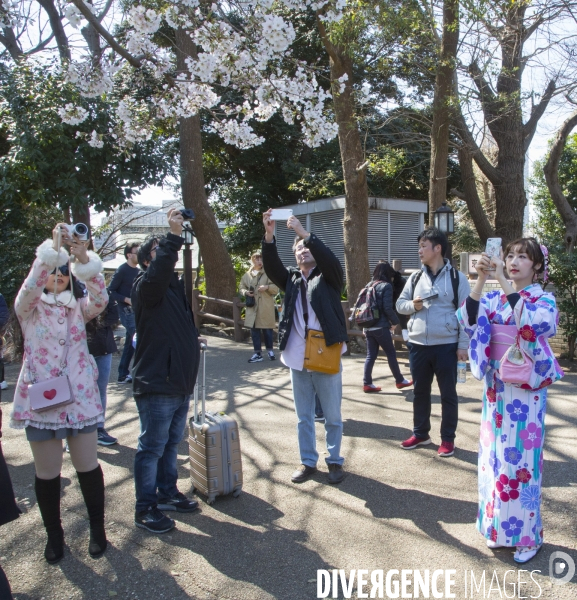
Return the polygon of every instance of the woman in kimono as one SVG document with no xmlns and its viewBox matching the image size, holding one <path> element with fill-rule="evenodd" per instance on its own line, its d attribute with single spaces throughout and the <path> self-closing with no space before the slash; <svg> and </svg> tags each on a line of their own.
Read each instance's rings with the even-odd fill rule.
<svg viewBox="0 0 577 600">
<path fill-rule="evenodd" d="M 544 427 L 547 404 L 547 386 L 564 376 L 546 339 L 555 335 L 558 322 L 558 313 L 554 296 L 544 291 L 536 281 L 541 272 L 546 276 L 546 248 L 531 237 L 512 241 L 500 257 L 490 257 L 484 253 L 476 266 L 478 279 L 467 300 L 457 312 L 460 323 L 470 337 L 469 356 L 473 375 L 484 382 L 483 403 L 478 465 L 479 471 L 479 504 L 477 528 L 485 537 L 489 548 L 516 547 L 514 561 L 524 564 L 532 559 L 542 547 L 543 533 L 541 514 L 541 489 L 543 462 Z M 499 360 L 513 343 L 519 339 L 519 346 L 532 361 L 531 374 L 523 384 L 503 383 L 499 373 Z M 482 290 L 491 269 L 502 288 L 482 295 Z"/>
<path fill-rule="evenodd" d="M 23 363 L 14 398 L 10 427 L 25 430 L 34 457 L 36 497 L 48 538 L 44 555 L 49 564 L 57 563 L 64 556 L 64 540 L 60 508 L 62 453 L 62 440 L 67 439 L 73 465 L 76 471 L 90 519 L 89 555 L 96 557 L 103 553 L 107 545 L 104 526 L 104 483 L 102 471 L 97 458 L 97 427 L 103 420 L 103 410 L 97 385 L 98 369 L 87 348 L 85 323 L 104 311 L 108 297 L 102 273 L 102 263 L 97 254 L 88 251 L 81 241 L 69 236 L 65 224 L 57 224 L 53 232 L 53 240 L 47 240 L 38 247 L 33 265 L 16 298 L 14 307 L 23 335 Z M 49 381 L 61 375 L 67 375 L 73 396 L 73 403 L 41 411 L 32 409 L 29 388 L 32 383 Z M 43 396 L 48 399 L 54 398 L 56 390 L 47 390 Z M 69 268 L 69 255 L 64 246 L 68 246 L 75 261 Z M 74 278 L 83 282 L 87 291 L 86 296 Z M 16 355 L 21 348 L 16 347 L 12 352 Z"/>
</svg>

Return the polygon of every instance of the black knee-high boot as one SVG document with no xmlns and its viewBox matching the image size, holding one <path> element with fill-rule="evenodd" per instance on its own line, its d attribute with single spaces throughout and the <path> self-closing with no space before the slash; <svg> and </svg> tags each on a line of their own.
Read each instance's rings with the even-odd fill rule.
<svg viewBox="0 0 577 600">
<path fill-rule="evenodd" d="M 95 469 L 88 472 L 77 472 L 80 485 L 89 516 L 90 528 L 89 554 L 93 557 L 101 556 L 106 549 L 107 543 L 104 525 L 104 482 L 102 470 L 100 465 Z"/>
<path fill-rule="evenodd" d="M 64 554 L 64 538 L 60 515 L 60 499 L 61 479 L 59 474 L 56 478 L 45 480 L 35 477 L 35 489 L 36 497 L 48 538 L 44 555 L 48 563 L 54 564 L 61 560 Z"/>
</svg>

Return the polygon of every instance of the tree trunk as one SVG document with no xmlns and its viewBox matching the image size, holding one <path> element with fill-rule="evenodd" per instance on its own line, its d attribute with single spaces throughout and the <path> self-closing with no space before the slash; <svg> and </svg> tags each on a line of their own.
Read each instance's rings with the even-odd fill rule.
<svg viewBox="0 0 577 600">
<path fill-rule="evenodd" d="M 204 261 L 207 290 L 208 296 L 229 300 L 236 294 L 236 279 L 233 265 L 205 192 L 202 158 L 202 141 L 200 119 L 197 115 L 192 117 L 180 120 L 179 126 L 180 140 L 180 156 L 182 196 L 185 207 L 194 209 L 195 215 L 193 226 Z M 183 30 L 176 30 L 176 41 L 177 68 L 181 72 L 187 73 L 185 59 L 190 56 L 196 56 L 196 49 L 188 33 Z M 218 304 L 208 307 L 210 312 L 223 315 L 231 312 Z"/>
<path fill-rule="evenodd" d="M 368 192 L 365 155 L 362 146 L 355 111 L 353 91 L 353 70 L 352 60 L 347 56 L 342 48 L 336 48 L 336 61 L 331 55 L 330 66 L 336 119 L 338 126 L 338 134 L 345 185 L 344 236 L 345 266 L 347 285 L 347 296 L 350 303 L 354 303 L 360 291 L 370 279 L 368 256 Z M 345 73 L 348 77 L 343 93 L 339 93 L 339 80 Z"/>
<path fill-rule="evenodd" d="M 565 226 L 565 235 L 564 239 L 566 250 L 571 253 L 575 246 L 577 239 L 577 216 L 568 201 L 559 182 L 558 173 L 559 164 L 566 142 L 567 138 L 571 132 L 577 125 L 577 110 L 564 123 L 558 132 L 552 146 L 550 154 L 544 167 L 544 173 L 549 192 L 554 203 L 562 219 Z"/>
<path fill-rule="evenodd" d="M 484 244 L 489 237 L 494 237 L 493 229 L 487 217 L 486 212 L 480 200 L 477 187 L 477 183 L 474 172 L 471 153 L 464 146 L 459 149 L 458 153 L 463 189 L 462 195 L 455 190 L 452 192 L 464 199 L 480 239 Z"/>
<path fill-rule="evenodd" d="M 443 28 L 440 57 L 436 75 L 433 109 L 433 122 L 431 132 L 431 152 L 429 198 L 429 222 L 433 223 L 432 214 L 447 200 L 447 172 L 450 116 L 453 93 L 453 85 L 459 36 L 459 0 L 445 0 L 443 7 Z"/>
</svg>

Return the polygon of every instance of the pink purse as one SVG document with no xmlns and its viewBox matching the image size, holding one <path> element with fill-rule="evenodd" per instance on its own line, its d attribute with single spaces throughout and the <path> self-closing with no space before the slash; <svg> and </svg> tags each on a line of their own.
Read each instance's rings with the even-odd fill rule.
<svg viewBox="0 0 577 600">
<path fill-rule="evenodd" d="M 28 386 L 28 392 L 31 409 L 37 412 L 41 412 L 65 406 L 74 402 L 74 399 L 71 386 L 67 375 L 62 374 L 62 370 L 67 366 L 67 356 L 70 343 L 70 317 L 71 311 L 69 311 L 67 317 L 67 336 L 65 344 L 65 351 L 60 364 L 60 376 L 41 382 L 36 381 L 36 375 L 31 356 L 30 358 L 31 370 L 35 377 L 33 383 Z"/>
<path fill-rule="evenodd" d="M 68 376 L 64 375 L 45 381 L 31 384 L 28 388 L 31 409 L 37 412 L 41 412 L 64 406 L 70 404 L 74 401 Z"/>
<path fill-rule="evenodd" d="M 514 343 L 506 351 L 501 359 L 499 369 L 499 377 L 504 383 L 515 384 L 521 384 L 528 383 L 533 371 L 533 361 L 525 351 L 521 347 L 519 341 L 519 334 L 518 332 Z"/>
</svg>

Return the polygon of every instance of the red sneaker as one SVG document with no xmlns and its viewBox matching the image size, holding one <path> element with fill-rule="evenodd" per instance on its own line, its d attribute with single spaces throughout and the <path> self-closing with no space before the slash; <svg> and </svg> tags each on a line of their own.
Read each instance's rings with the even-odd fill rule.
<svg viewBox="0 0 577 600">
<path fill-rule="evenodd" d="M 397 383 L 396 384 L 397 389 L 401 389 L 412 386 L 413 384 L 413 380 L 409 381 L 405 379 L 404 378 L 403 382 Z"/>
<path fill-rule="evenodd" d="M 373 385 L 364 385 L 363 387 L 363 391 L 366 393 L 373 393 L 380 392 L 382 388 L 381 387 L 377 387 Z"/>
<path fill-rule="evenodd" d="M 419 446 L 427 445 L 432 443 L 431 437 L 425 438 L 420 438 L 414 435 L 408 439 L 401 443 L 402 448 L 407 449 L 413 449 Z"/>
<path fill-rule="evenodd" d="M 453 455 L 454 453 L 454 444 L 450 442 L 444 441 L 443 440 L 438 450 L 438 455 L 441 457 L 448 457 Z"/>
</svg>

